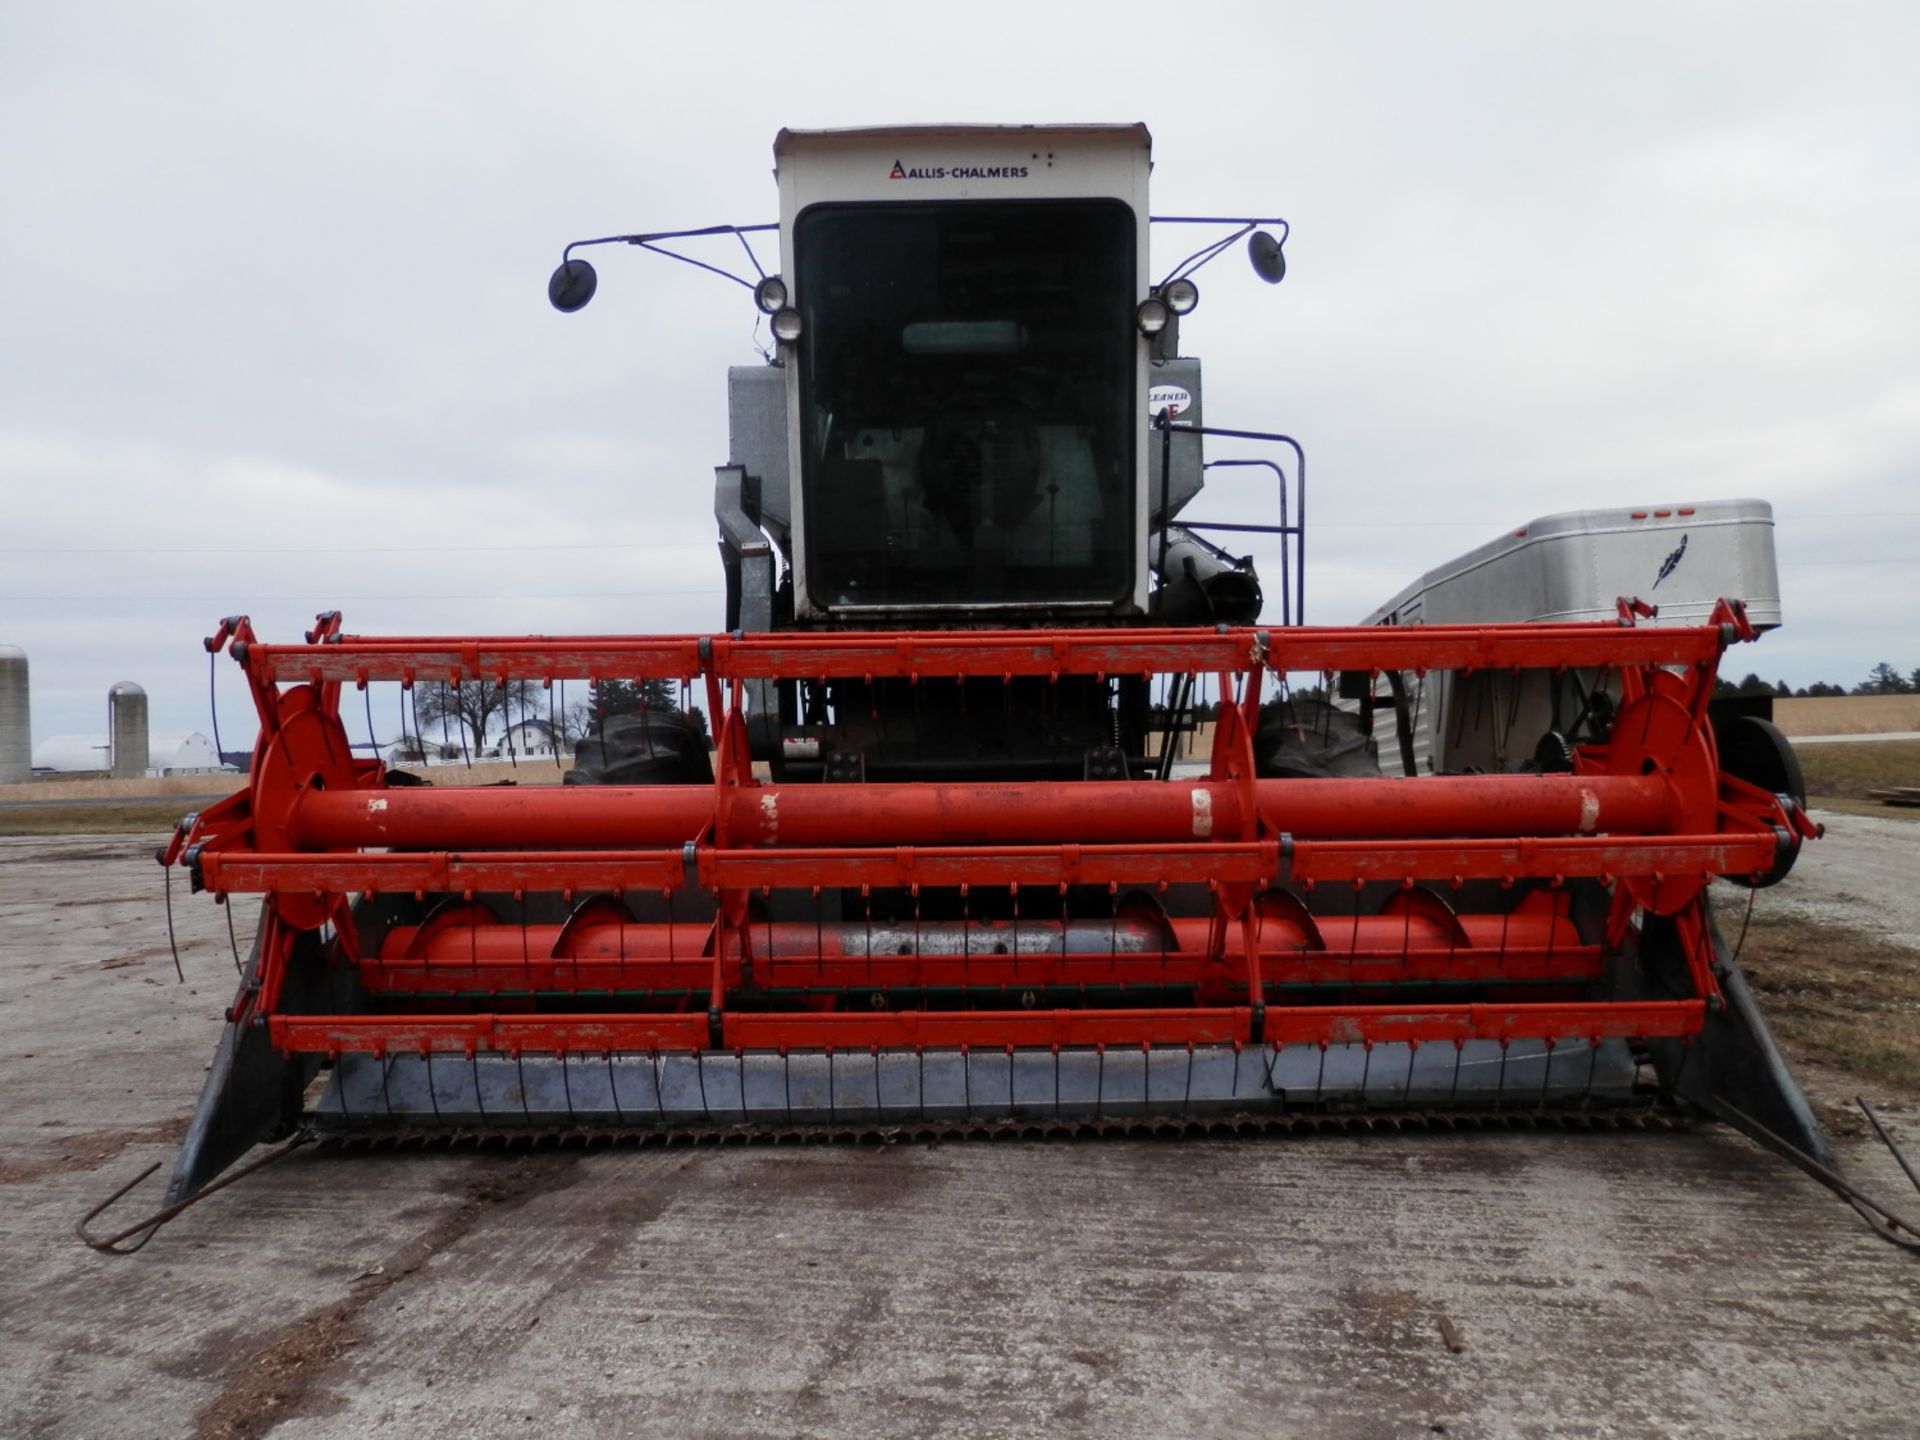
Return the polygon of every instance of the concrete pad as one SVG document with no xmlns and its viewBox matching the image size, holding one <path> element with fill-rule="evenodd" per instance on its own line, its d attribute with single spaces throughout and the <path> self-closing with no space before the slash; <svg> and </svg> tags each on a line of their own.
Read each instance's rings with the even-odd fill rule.
<svg viewBox="0 0 1920 1440">
<path fill-rule="evenodd" d="M 95 1256 L 70 1233 L 81 1212 L 152 1160 L 167 1160 L 211 1054 L 234 977 L 223 913 L 204 897 L 174 896 L 185 984 L 175 983 L 151 842 L 80 838 L 0 840 L 0 1435 L 31 1437 L 460 1437 L 562 1432 L 641 1436 L 1101 1435 L 1911 1435 L 1920 1404 L 1915 1263 L 1875 1240 L 1828 1194 L 1728 1133 L 1385 1136 L 916 1146 L 297 1155 L 191 1210 L 131 1260 Z M 1841 1140 L 1844 1163 L 1877 1193 L 1919 1211 L 1891 1161 L 1866 1142 Z M 1883 1114 L 1920 1151 L 1920 1106 L 1887 1098 Z M 1819 890 L 1818 845 L 1782 889 Z"/>
</svg>

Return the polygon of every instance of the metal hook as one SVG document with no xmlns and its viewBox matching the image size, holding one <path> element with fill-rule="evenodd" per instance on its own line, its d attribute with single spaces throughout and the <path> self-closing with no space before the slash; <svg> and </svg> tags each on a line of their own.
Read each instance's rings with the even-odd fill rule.
<svg viewBox="0 0 1920 1440">
<path fill-rule="evenodd" d="M 231 1172 L 182 1200 L 162 1208 L 128 1227 L 108 1236 L 98 1236 L 90 1233 L 89 1225 L 161 1168 L 162 1162 L 155 1162 L 86 1213 L 75 1226 L 75 1234 L 86 1246 L 102 1253 L 130 1256 L 143 1248 L 160 1228 L 200 1201 L 310 1143 L 314 1137 L 302 1132 L 282 1147 Z M 142 1238 L 134 1245 L 123 1248 L 121 1243 L 144 1231 Z"/>
</svg>

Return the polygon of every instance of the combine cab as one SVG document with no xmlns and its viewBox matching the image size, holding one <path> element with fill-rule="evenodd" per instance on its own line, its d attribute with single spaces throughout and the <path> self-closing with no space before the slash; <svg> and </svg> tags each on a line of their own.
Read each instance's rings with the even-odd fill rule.
<svg viewBox="0 0 1920 1440">
<path fill-rule="evenodd" d="M 1779 1062 L 1707 910 L 1710 880 L 1775 881 L 1813 830 L 1767 755 L 1723 761 L 1707 711 L 1722 651 L 1754 634 L 1738 600 L 1676 626 L 1629 602 L 1600 622 L 1309 628 L 1300 623 L 1304 457 L 1287 437 L 1203 426 L 1199 363 L 1177 353 L 1199 266 L 1243 239 L 1262 279 L 1284 273 L 1281 221 L 1168 221 L 1200 247 L 1158 279 L 1149 267 L 1148 136 L 1140 126 L 783 133 L 777 143 L 780 225 L 610 238 L 675 254 L 704 234 L 744 245 L 775 346 L 770 363 L 729 375 L 733 449 L 715 487 L 728 613 L 716 634 L 651 638 L 357 637 L 330 615 L 300 644 L 264 643 L 237 617 L 211 639 L 245 670 L 262 723 L 248 790 L 183 824 L 164 858 L 226 903 L 264 897 L 253 954 L 171 1188 L 183 1200 L 260 1140 L 293 1132 L 805 1132 L 1172 1125 L 1366 1114 L 1632 1116 L 1663 1099 L 1750 1117 L 1818 1158 L 1825 1142 Z M 718 744 L 710 759 L 675 712 L 593 736 L 566 786 L 404 785 L 350 742 L 342 698 L 377 685 L 668 680 L 702 695 Z M 1611 702 L 1554 761 L 1513 773 L 1379 774 L 1369 725 L 1378 686 L 1577 675 Z M 1275 477 L 1280 604 L 1186 512 L 1208 472 Z M 566 311 L 592 297 L 595 272 L 569 250 L 549 294 Z M 779 273 L 762 271 L 754 238 L 778 228 Z M 1193 718 L 1203 695 L 1218 707 L 1209 742 Z"/>
</svg>

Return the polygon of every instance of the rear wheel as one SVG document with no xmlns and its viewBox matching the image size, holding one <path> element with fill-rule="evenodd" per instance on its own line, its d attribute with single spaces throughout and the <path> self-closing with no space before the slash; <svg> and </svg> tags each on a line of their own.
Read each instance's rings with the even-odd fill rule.
<svg viewBox="0 0 1920 1440">
<path fill-rule="evenodd" d="M 626 785 L 713 784 L 711 757 L 697 721 L 677 710 L 616 716 L 598 725 L 577 744 L 574 768 L 564 776 L 564 783 L 578 785 Z"/>
</svg>

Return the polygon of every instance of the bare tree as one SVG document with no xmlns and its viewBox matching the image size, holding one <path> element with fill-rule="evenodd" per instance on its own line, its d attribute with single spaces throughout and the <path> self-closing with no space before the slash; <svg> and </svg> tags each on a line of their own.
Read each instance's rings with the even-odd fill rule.
<svg viewBox="0 0 1920 1440">
<path fill-rule="evenodd" d="M 455 725 L 469 737 L 472 751 L 482 750 L 495 717 L 500 717 L 503 729 L 522 716 L 534 714 L 544 707 L 542 688 L 532 680 L 512 680 L 503 686 L 497 682 L 475 680 L 454 684 L 443 682 L 423 682 L 415 685 L 414 701 L 422 729 L 432 722 Z"/>
</svg>

